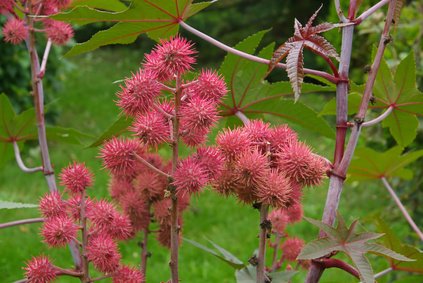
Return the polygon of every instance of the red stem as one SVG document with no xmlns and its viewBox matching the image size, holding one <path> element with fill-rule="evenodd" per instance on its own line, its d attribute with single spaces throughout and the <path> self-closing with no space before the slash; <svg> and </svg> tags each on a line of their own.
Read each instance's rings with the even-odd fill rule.
<svg viewBox="0 0 423 283">
<path fill-rule="evenodd" d="M 270 271 L 273 272 L 277 270 L 278 264 L 277 260 L 278 252 L 280 244 L 282 237 L 280 234 L 276 234 L 275 238 L 275 242 L 273 246 L 274 249 L 273 254 L 272 262 L 272 266 Z"/>
<path fill-rule="evenodd" d="M 266 244 L 268 230 L 267 225 L 267 218 L 269 209 L 269 205 L 262 204 L 260 208 L 260 223 L 259 246 L 258 256 L 257 275 L 257 283 L 265 283 L 266 281 L 265 266 Z"/>
<path fill-rule="evenodd" d="M 82 271 L 83 275 L 82 282 L 90 282 L 89 271 L 89 264 L 88 259 L 86 255 L 86 248 L 88 240 L 87 222 L 86 213 L 86 194 L 85 190 L 84 190 L 81 195 L 80 208 L 80 222 L 82 229 L 82 243 L 81 247 L 82 251 Z"/>
<path fill-rule="evenodd" d="M 147 263 L 149 255 L 148 248 L 148 238 L 150 231 L 149 229 L 150 219 L 149 220 L 147 226 L 143 231 L 142 253 L 141 256 L 141 271 L 144 275 L 144 277 L 146 277 L 147 267 Z M 148 210 L 150 213 L 151 209 L 151 204 L 149 201 L 148 206 Z M 142 282 L 144 283 L 146 281 Z"/>
<path fill-rule="evenodd" d="M 360 278 L 359 273 L 355 268 L 341 260 L 332 258 L 322 258 L 324 259 L 314 260 L 312 262 L 318 265 L 323 269 L 332 268 L 338 268 L 343 270 L 349 273 L 358 279 Z"/>
<path fill-rule="evenodd" d="M 179 283 L 178 263 L 179 237 L 179 229 L 180 229 L 178 221 L 178 201 L 175 189 L 172 187 L 171 194 L 171 202 L 172 200 L 171 209 L 171 258 L 170 263 L 172 283 Z M 173 130 L 172 153 L 172 176 L 176 170 L 179 158 L 179 112 L 181 100 L 182 91 L 181 84 L 181 77 L 178 75 L 176 83 L 175 102 L 175 114 L 173 120 Z"/>
<path fill-rule="evenodd" d="M 26 219 L 15 221 L 4 223 L 0 224 L 0 229 L 16 226 L 26 224 L 38 223 L 46 221 L 43 219 L 45 218 L 33 218 L 29 219 Z"/>
<path fill-rule="evenodd" d="M 38 134 L 38 140 L 40 148 L 42 161 L 43 173 L 50 191 L 57 191 L 57 189 L 54 171 L 51 164 L 46 136 L 46 132 L 44 114 L 44 91 L 42 81 L 39 77 L 40 73 L 40 67 L 39 58 L 36 49 L 35 31 L 33 30 L 34 24 L 34 18 L 27 16 L 26 17 L 27 24 L 29 28 L 29 36 L 26 42 L 28 51 L 30 55 L 31 71 L 32 93 L 34 101 L 34 106 L 36 115 Z M 81 268 L 81 259 L 78 246 L 75 241 L 70 241 L 69 246 L 73 259 L 75 265 L 77 269 Z M 32 12 L 29 8 L 30 15 Z"/>
</svg>

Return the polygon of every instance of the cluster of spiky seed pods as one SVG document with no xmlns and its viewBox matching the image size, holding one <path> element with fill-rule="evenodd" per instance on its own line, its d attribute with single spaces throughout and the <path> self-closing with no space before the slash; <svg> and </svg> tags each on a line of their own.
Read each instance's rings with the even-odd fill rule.
<svg viewBox="0 0 423 283">
<path fill-rule="evenodd" d="M 181 213 L 188 207 L 191 196 L 196 194 L 209 185 L 225 197 L 233 193 L 242 203 L 267 205 L 278 209 L 269 215 L 276 232 L 282 235 L 286 223 L 298 221 L 301 217 L 301 196 L 303 187 L 319 185 L 329 167 L 325 160 L 312 152 L 308 146 L 297 139 L 297 134 L 286 125 L 272 127 L 267 123 L 257 120 L 250 121 L 242 127 L 223 130 L 217 137 L 215 146 L 207 146 L 205 142 L 212 126 L 217 123 L 219 102 L 227 91 L 224 79 L 212 70 L 201 70 L 196 79 L 185 80 L 195 61 L 195 52 L 191 43 L 180 37 L 175 37 L 167 41 L 162 41 L 146 58 L 139 70 L 125 81 L 117 95 L 116 105 L 121 108 L 123 114 L 132 118 L 134 122 L 129 129 L 133 134 L 132 138 L 111 138 L 103 144 L 99 154 L 104 166 L 111 174 L 110 193 L 122 208 L 123 214 L 119 213 L 113 205 L 103 200 L 98 201 L 85 198 L 85 188 L 92 185 L 91 174 L 83 165 L 75 163 L 64 169 L 61 175 L 62 183 L 72 197 L 65 202 L 58 193 L 52 193 L 43 198 L 39 204 L 46 219 L 42 233 L 46 243 L 52 246 L 62 246 L 75 239 L 79 229 L 86 233 L 86 241 L 83 247 L 87 262 L 92 263 L 96 269 L 113 277 L 116 283 L 123 278 L 128 282 L 141 282 L 144 275 L 135 270 L 120 264 L 120 257 L 115 241 L 128 239 L 141 230 L 149 232 L 149 225 L 153 220 L 159 224 L 157 239 L 164 246 L 171 247 L 171 222 L 172 200 L 177 199 L 178 231 L 180 238 L 182 222 Z M 50 264 L 46 257 L 32 259 L 26 268 L 28 279 L 43 275 L 47 283 L 55 275 L 67 272 Z M 180 142 L 195 150 L 190 155 L 182 159 L 177 155 L 170 161 L 164 161 L 155 151 L 164 144 L 168 144 L 177 151 Z M 293 260 L 301 245 L 300 241 L 294 238 L 284 241 L 284 259 Z M 41 275 L 38 266 L 43 266 L 43 270 L 52 270 L 49 274 Z"/>
<path fill-rule="evenodd" d="M 43 32 L 52 43 L 58 45 L 64 45 L 72 38 L 74 34 L 72 26 L 66 23 L 39 16 L 47 16 L 57 13 L 68 6 L 71 2 L 71 0 L 52 0 L 38 1 L 16 0 L 2 0 L 0 3 L 0 14 L 10 15 L 3 28 L 4 41 L 14 44 L 18 44 L 28 39 L 29 29 L 31 29 L 37 32 Z M 17 8 L 21 10 L 25 13 L 31 14 L 32 21 L 34 26 L 29 26 L 27 22 L 20 18 L 15 11 Z"/>
<path fill-rule="evenodd" d="M 50 192 L 41 198 L 39 208 L 45 220 L 41 230 L 41 234 L 46 244 L 51 247 L 64 247 L 72 241 L 80 243 L 81 261 L 86 263 L 86 267 L 90 262 L 99 271 L 113 278 L 113 282 L 141 282 L 145 276 L 138 270 L 124 265 L 120 262 L 121 257 L 117 244 L 117 240 L 126 240 L 134 235 L 134 230 L 127 215 L 117 211 L 114 205 L 104 200 L 89 199 L 86 194 L 86 189 L 92 185 L 92 174 L 83 164 L 73 163 L 62 170 L 60 177 L 63 185 L 70 198 L 66 199 L 57 191 Z M 57 267 L 45 256 L 39 256 L 30 260 L 25 268 L 28 282 L 51 282 L 59 275 L 68 275 L 83 278 L 88 278 L 88 270 L 68 270 Z"/>
</svg>

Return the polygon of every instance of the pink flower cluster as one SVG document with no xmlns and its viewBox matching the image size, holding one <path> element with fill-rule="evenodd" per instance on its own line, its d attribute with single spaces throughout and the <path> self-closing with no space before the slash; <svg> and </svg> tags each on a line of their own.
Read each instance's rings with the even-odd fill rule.
<svg viewBox="0 0 423 283">
<path fill-rule="evenodd" d="M 84 164 L 74 163 L 63 169 L 60 175 L 61 183 L 70 196 L 67 200 L 63 199 L 59 192 L 55 191 L 47 194 L 40 200 L 39 208 L 45 220 L 41 230 L 41 234 L 46 244 L 52 247 L 63 247 L 71 241 L 76 240 L 83 242 L 83 234 L 79 235 L 79 231 L 85 230 L 87 240 L 85 250 L 81 251 L 98 271 L 114 275 L 114 282 L 120 282 L 121 278 L 129 278 L 127 282 L 142 282 L 137 279 L 144 277 L 139 271 L 133 270 L 120 263 L 121 256 L 118 249 L 116 241 L 130 239 L 135 233 L 128 216 L 119 212 L 112 204 L 104 200 L 93 200 L 86 196 L 86 189 L 93 184 L 93 175 Z M 30 260 L 25 269 L 28 282 L 51 282 L 59 273 L 61 269 L 54 266 L 44 255 Z"/>
<path fill-rule="evenodd" d="M 243 202 L 249 204 L 257 202 L 277 208 L 286 208 L 300 204 L 303 186 L 316 186 L 320 184 L 330 166 L 325 159 L 313 153 L 309 147 L 297 139 L 297 134 L 286 125 L 278 126 L 273 128 L 267 123 L 255 119 L 243 127 L 225 130 L 217 136 L 217 145 L 225 160 L 224 168 L 220 178 L 217 178 L 213 186 L 218 192 L 224 195 L 234 194 Z"/>
<path fill-rule="evenodd" d="M 8 19 L 3 28 L 4 41 L 14 44 L 19 44 L 28 38 L 29 31 L 27 25 L 24 20 L 18 17 L 13 11 L 16 4 L 16 0 L 2 0 L 0 3 L 0 14 L 10 13 L 12 16 Z M 64 45 L 73 37 L 74 33 L 72 26 L 66 23 L 49 19 L 44 19 L 34 18 L 34 25 L 38 28 L 35 30 L 44 32 L 47 38 L 57 45 Z M 28 11 L 32 11 L 33 15 L 37 10 L 38 16 L 48 16 L 59 12 L 69 6 L 71 0 L 46 0 L 44 1 L 30 1 L 30 4 L 26 3 L 22 6 L 27 6 Z M 29 1 L 21 1 L 25 3 Z"/>
</svg>

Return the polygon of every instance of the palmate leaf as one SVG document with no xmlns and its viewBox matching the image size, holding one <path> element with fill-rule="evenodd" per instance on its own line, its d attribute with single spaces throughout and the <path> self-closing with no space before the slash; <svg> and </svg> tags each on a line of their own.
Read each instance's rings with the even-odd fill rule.
<svg viewBox="0 0 423 283">
<path fill-rule="evenodd" d="M 290 38 L 283 44 L 277 48 L 270 60 L 268 71 L 269 74 L 276 66 L 280 62 L 286 57 L 287 72 L 295 95 L 295 100 L 298 100 L 301 93 L 301 86 L 304 78 L 303 65 L 303 52 L 304 46 L 316 54 L 325 58 L 325 60 L 330 60 L 330 56 L 339 60 L 339 56 L 336 50 L 328 41 L 318 34 L 332 29 L 338 26 L 328 23 L 324 23 L 313 27 L 312 24 L 316 17 L 322 6 L 320 7 L 310 18 L 304 28 L 302 25 L 296 18 L 294 22 L 294 36 Z"/>
<path fill-rule="evenodd" d="M 340 215 L 338 215 L 338 224 L 336 228 L 330 226 L 319 221 L 307 218 L 306 220 L 328 233 L 327 236 L 309 243 L 303 248 L 297 259 L 302 260 L 309 260 L 319 258 L 327 255 L 333 252 L 343 252 L 350 258 L 360 274 L 360 278 L 364 283 L 374 282 L 374 278 L 372 268 L 368 260 L 365 255 L 368 253 L 373 253 L 400 261 L 414 261 L 406 256 L 400 254 L 386 247 L 370 242 L 369 241 L 377 239 L 383 236 L 382 234 L 368 232 L 362 233 L 358 233 L 354 230 L 358 226 L 358 221 L 354 221 L 348 228 Z"/>
<path fill-rule="evenodd" d="M 59 14 L 52 17 L 53 19 L 80 24 L 87 24 L 97 22 L 112 22 L 116 24 L 107 30 L 101 31 L 97 33 L 89 40 L 73 47 L 65 56 L 71 56 L 94 50 L 102 46 L 113 44 L 128 44 L 134 42 L 139 35 L 145 33 L 154 40 L 165 39 L 175 35 L 178 31 L 178 22 L 186 19 L 210 5 L 214 1 L 192 4 L 192 0 L 133 0 L 127 9 L 121 12 L 114 12 L 102 11 L 86 6 L 77 7 L 69 12 Z"/>
<path fill-rule="evenodd" d="M 396 251 L 405 256 L 413 259 L 416 261 L 401 261 L 391 258 L 388 259 L 391 267 L 395 270 L 400 270 L 422 274 L 423 274 L 423 252 L 417 248 L 406 244 L 402 244 L 398 238 L 386 223 L 381 219 L 379 218 L 375 220 L 379 231 L 385 234 L 385 237 L 383 238 L 385 246 Z"/>
<path fill-rule="evenodd" d="M 390 132 L 398 144 L 404 147 L 410 144 L 415 138 L 417 133 L 418 123 L 417 116 L 423 116 L 423 94 L 419 92 L 416 86 L 416 78 L 415 61 L 412 51 L 407 57 L 402 60 L 396 69 L 394 77 L 389 68 L 384 60 L 382 60 L 378 74 L 375 83 L 373 91 L 376 101 L 375 107 L 385 109 L 391 106 L 393 109 L 392 113 L 382 122 L 382 125 L 389 128 Z"/>
<path fill-rule="evenodd" d="M 104 10 L 109 11 L 119 12 L 120 11 L 126 10 L 127 7 L 121 1 L 117 0 L 106 0 L 108 1 L 100 0 L 73 0 L 70 5 L 69 8 L 71 8 L 79 6 L 86 6 L 90 7 Z"/>
<path fill-rule="evenodd" d="M 385 152 L 378 152 L 368 148 L 358 148 L 350 165 L 348 173 L 350 176 L 349 180 L 376 180 L 385 177 L 385 178 L 392 177 L 397 177 L 405 179 L 411 179 L 413 175 L 412 171 L 404 168 L 409 164 L 423 156 L 423 150 L 413 151 L 402 154 L 403 150 L 400 146 L 396 146 Z"/>
<path fill-rule="evenodd" d="M 225 79 L 229 90 L 229 93 L 222 104 L 222 116 L 227 117 L 229 121 L 236 111 L 239 111 L 250 117 L 255 117 L 264 115 L 265 119 L 272 117 L 277 117 L 315 131 L 327 137 L 334 138 L 334 132 L 325 119 L 318 117 L 316 112 L 303 104 L 299 102 L 295 103 L 291 100 L 283 98 L 293 93 L 289 82 L 283 82 L 269 83 L 264 80 L 267 72 L 267 66 L 252 62 L 232 54 L 228 54 L 221 66 L 219 71 Z M 236 45 L 235 48 L 250 54 L 254 54 L 263 37 L 267 31 L 261 31 L 245 39 Z M 302 93 L 334 92 L 335 86 L 324 86 L 305 83 L 302 88 Z M 263 48 L 258 54 L 262 57 L 267 57 L 272 54 L 273 44 Z M 314 126 L 319 123 L 319 127 Z"/>
<path fill-rule="evenodd" d="M 105 141 L 115 136 L 119 136 L 124 133 L 128 131 L 128 127 L 132 124 L 133 120 L 133 118 L 129 117 L 121 116 L 98 137 L 89 145 L 88 146 L 89 148 L 94 147 L 96 147 L 100 145 Z"/>
</svg>

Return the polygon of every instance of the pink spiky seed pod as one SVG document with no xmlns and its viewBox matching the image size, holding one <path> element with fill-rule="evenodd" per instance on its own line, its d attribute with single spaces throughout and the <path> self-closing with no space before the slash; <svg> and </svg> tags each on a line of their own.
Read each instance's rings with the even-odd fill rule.
<svg viewBox="0 0 423 283">
<path fill-rule="evenodd" d="M 54 217 L 56 218 L 51 218 L 44 222 L 41 233 L 44 239 L 47 244 L 52 247 L 63 247 L 72 240 L 76 238 L 78 229 L 77 225 L 75 225 L 71 219 L 67 217 Z"/>
<path fill-rule="evenodd" d="M 197 161 L 197 162 L 207 174 L 209 179 L 217 180 L 222 173 L 224 166 L 224 158 L 222 154 L 217 147 L 203 147 L 197 148 L 197 151 L 193 158 Z"/>
<path fill-rule="evenodd" d="M 255 187 L 261 186 L 265 182 L 268 175 L 270 169 L 268 162 L 268 158 L 256 149 L 252 149 L 254 150 L 241 152 L 240 153 L 235 163 L 235 177 L 239 186 L 248 187 L 252 186 Z"/>
<path fill-rule="evenodd" d="M 168 223 L 170 226 L 171 206 L 171 200 L 167 198 L 161 200 L 154 203 L 153 204 L 154 217 L 157 221 L 157 222 L 161 224 Z"/>
<path fill-rule="evenodd" d="M 157 240 L 158 240 L 159 244 L 166 248 L 170 249 L 171 245 L 171 225 L 167 223 L 164 223 L 159 226 L 159 230 L 156 236 Z M 178 238 L 179 238 L 178 243 L 180 246 L 182 237 L 182 233 L 181 229 L 179 229 Z M 179 227 L 182 227 L 182 218 L 178 218 L 178 223 Z"/>
<path fill-rule="evenodd" d="M 185 102 L 183 102 L 179 112 L 181 125 L 181 129 L 189 131 L 197 129 L 208 129 L 215 124 L 218 119 L 218 112 L 214 103 L 209 100 L 204 99 L 199 97 L 195 97 Z"/>
<path fill-rule="evenodd" d="M 206 99 L 213 102 L 215 104 L 219 102 L 227 93 L 227 87 L 223 77 L 216 72 L 211 70 L 203 69 L 199 75 L 196 82 L 189 86 L 189 92 L 193 94 L 193 96 L 197 96 L 203 99 Z"/>
<path fill-rule="evenodd" d="M 48 21 L 48 23 L 45 27 L 46 35 L 52 42 L 53 44 L 60 45 L 64 45 L 74 36 L 74 32 L 72 27 L 70 24 L 58 21 Z"/>
<path fill-rule="evenodd" d="M 281 249 L 283 252 L 283 256 L 282 254 L 283 259 L 290 261 L 296 261 L 296 260 L 302 249 L 304 245 L 304 241 L 300 239 L 295 237 L 293 237 L 286 239 L 286 241 L 281 245 Z"/>
<path fill-rule="evenodd" d="M 284 232 L 287 225 L 289 221 L 289 217 L 286 212 L 285 210 L 278 208 L 280 209 L 275 209 L 270 212 L 268 218 L 271 222 L 272 226 L 272 232 L 273 232 L 281 236 L 284 235 Z"/>
<path fill-rule="evenodd" d="M 218 179 L 214 180 L 212 183 L 212 188 L 218 193 L 226 197 L 230 195 L 235 192 L 237 185 L 236 179 L 234 175 L 233 170 L 230 170 L 224 169 Z"/>
<path fill-rule="evenodd" d="M 22 268 L 25 270 L 25 276 L 27 280 L 26 282 L 31 283 L 48 283 L 52 282 L 56 279 L 57 273 L 57 269 L 50 261 L 48 257 L 44 256 L 37 256 L 39 257 L 34 257 L 29 261 L 27 262 L 26 267 Z"/>
<path fill-rule="evenodd" d="M 114 199 L 118 201 L 127 193 L 133 191 L 134 189 L 132 182 L 126 178 L 121 178 L 113 176 L 112 177 L 109 183 L 109 190 L 110 196 Z"/>
<path fill-rule="evenodd" d="M 111 225 L 109 227 L 107 232 L 113 239 L 118 240 L 126 240 L 133 237 L 135 234 L 132 227 L 131 222 L 128 216 L 120 214 L 116 214 L 113 220 Z"/>
<path fill-rule="evenodd" d="M 66 216 L 66 212 L 65 208 L 66 204 L 62 199 L 60 194 L 56 191 L 53 191 L 46 194 L 40 199 L 39 206 L 42 215 L 46 218 L 53 218 L 62 216 Z"/>
<path fill-rule="evenodd" d="M 4 14 L 12 12 L 14 8 L 15 3 L 14 0 L 4 0 L 0 1 L 0 14 Z"/>
<path fill-rule="evenodd" d="M 148 204 L 146 200 L 140 197 L 139 193 L 133 192 L 129 192 L 123 196 L 120 203 L 124 212 L 129 218 L 134 231 L 139 231 L 148 227 L 150 220 L 150 213 Z"/>
<path fill-rule="evenodd" d="M 328 169 L 327 163 L 320 157 L 316 155 L 314 155 L 309 147 L 303 143 L 297 142 L 298 143 L 293 143 L 283 149 L 285 150 L 279 154 L 277 160 L 279 168 L 283 172 L 294 181 L 305 186 L 316 186 L 320 185 Z"/>
<path fill-rule="evenodd" d="M 81 208 L 81 195 L 74 195 L 74 196 L 68 199 L 66 207 L 68 212 L 74 221 L 78 221 L 80 220 Z M 85 214 L 88 215 L 91 213 L 93 202 L 89 197 L 86 197 L 84 201 L 85 203 Z"/>
<path fill-rule="evenodd" d="M 262 186 L 257 186 L 257 195 L 259 202 L 277 208 L 287 207 L 290 203 L 291 199 L 291 192 L 292 190 L 289 178 L 288 178 L 282 173 L 275 169 L 272 169 L 266 179 Z"/>
<path fill-rule="evenodd" d="M 104 143 L 103 147 L 102 147 L 100 156 L 103 160 L 104 167 L 108 169 L 111 173 L 117 176 L 134 176 L 137 162 L 136 154 L 141 154 L 143 150 L 141 146 L 138 141 L 129 139 L 120 139 L 115 137 L 110 140 Z"/>
<path fill-rule="evenodd" d="M 115 271 L 112 277 L 113 283 L 140 283 L 145 282 L 145 278 L 143 274 L 138 269 L 123 265 L 119 267 L 117 271 Z"/>
<path fill-rule="evenodd" d="M 287 125 L 280 125 L 275 128 L 270 129 L 269 141 L 271 146 L 272 152 L 278 153 L 283 151 L 285 147 L 297 142 L 298 136 L 297 138 L 297 133 L 293 130 Z"/>
<path fill-rule="evenodd" d="M 163 198 L 165 193 L 166 185 L 166 179 L 154 172 L 150 169 L 139 174 L 137 176 L 134 180 L 134 186 L 136 191 L 140 193 L 147 199 L 151 201 L 155 201 Z"/>
<path fill-rule="evenodd" d="M 86 248 L 86 254 L 89 261 L 93 263 L 94 267 L 98 270 L 105 273 L 112 273 L 118 269 L 121 256 L 118 250 L 117 244 L 114 241 L 110 236 L 101 234 L 97 235 L 89 239 L 88 244 Z"/>
<path fill-rule="evenodd" d="M 144 113 L 149 110 L 154 102 L 155 98 L 159 96 L 162 90 L 162 86 L 157 80 L 157 74 L 149 70 L 140 69 L 137 73 L 133 74 L 132 73 L 132 77 L 125 79 L 125 86 L 121 86 L 121 91 L 117 93 L 118 99 L 116 103 L 118 107 L 120 107 L 125 114 L 131 116 L 135 116 L 140 113 Z"/>
<path fill-rule="evenodd" d="M 206 142 L 208 133 L 209 133 L 209 129 L 206 129 L 198 128 L 196 129 L 189 130 L 185 129 L 181 129 L 180 136 L 182 140 L 187 146 L 192 147 L 196 147 L 202 145 Z"/>
<path fill-rule="evenodd" d="M 176 170 L 173 175 L 173 184 L 176 188 L 177 195 L 182 195 L 186 194 L 190 195 L 198 192 L 204 187 L 208 180 L 207 174 L 197 162 L 192 158 L 187 158 L 187 159 L 180 161 Z"/>
<path fill-rule="evenodd" d="M 91 208 L 86 217 L 90 220 L 97 230 L 107 232 L 110 227 L 114 222 L 115 218 L 117 217 L 118 213 L 115 207 L 110 203 L 104 200 L 96 201 L 91 205 Z"/>
<path fill-rule="evenodd" d="M 253 204 L 258 201 L 257 200 L 257 187 L 255 186 L 243 186 L 241 185 L 237 182 L 235 185 L 235 194 L 237 198 L 241 203 L 249 205 Z"/>
<path fill-rule="evenodd" d="M 61 185 L 66 187 L 67 190 L 74 194 L 78 194 L 83 192 L 86 188 L 92 186 L 93 182 L 93 175 L 85 165 L 84 163 L 79 163 L 75 162 L 67 167 L 63 168 L 59 176 L 61 181 Z"/>
<path fill-rule="evenodd" d="M 170 136 L 170 128 L 168 120 L 163 115 L 163 114 L 157 111 L 151 111 L 144 114 L 138 114 L 130 130 L 134 132 L 134 136 L 141 140 L 146 146 L 151 146 L 156 147 L 162 143 L 169 142 Z"/>
<path fill-rule="evenodd" d="M 24 21 L 13 17 L 8 19 L 3 28 L 3 33 L 4 39 L 5 41 L 13 44 L 16 45 L 24 41 L 28 36 L 29 35 L 27 27 L 25 25 Z"/>
<path fill-rule="evenodd" d="M 270 124 L 264 122 L 260 120 L 251 120 L 250 122 L 243 127 L 243 130 L 249 138 L 251 142 L 252 146 L 254 146 L 258 148 L 261 153 L 265 153 L 268 151 L 270 151 L 270 147 L 269 140 L 271 130 L 270 129 Z"/>
<path fill-rule="evenodd" d="M 54 5 L 61 9 L 68 7 L 69 5 L 72 1 L 73 0 L 50 0 L 45 2 L 50 2 Z"/>
<path fill-rule="evenodd" d="M 293 223 L 300 222 L 302 219 L 303 215 L 303 211 L 302 204 L 299 202 L 295 202 L 295 203 L 285 209 L 287 216 L 288 214 L 289 219 L 289 223 Z"/>
<path fill-rule="evenodd" d="M 246 133 L 239 128 L 233 130 L 229 129 L 226 129 L 218 134 L 216 141 L 218 147 L 224 155 L 227 161 L 234 161 L 238 155 L 247 150 L 248 150 L 251 145 L 251 143 Z"/>
<path fill-rule="evenodd" d="M 177 36 L 167 41 L 162 40 L 160 44 L 156 45 L 152 52 L 144 57 L 146 60 L 144 64 L 145 69 L 150 70 L 157 74 L 160 81 L 166 81 L 174 79 L 176 75 L 180 75 L 190 70 L 195 62 L 196 61 L 194 56 L 196 52 L 193 48 L 193 44 L 182 37 Z"/>
</svg>

